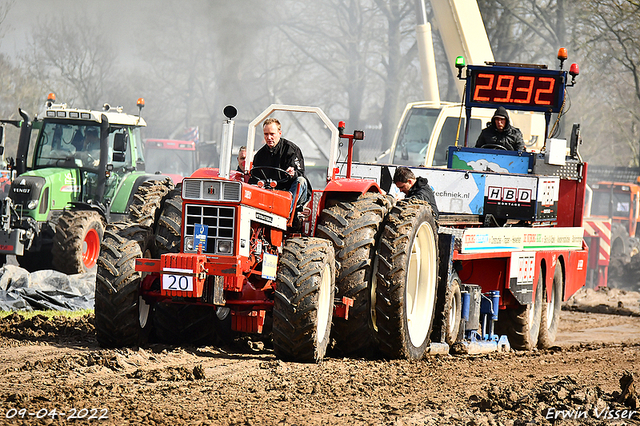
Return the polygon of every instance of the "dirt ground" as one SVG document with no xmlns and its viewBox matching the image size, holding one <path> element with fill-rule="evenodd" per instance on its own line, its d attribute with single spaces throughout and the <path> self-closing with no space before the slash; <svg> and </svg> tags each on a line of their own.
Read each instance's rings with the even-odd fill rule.
<svg viewBox="0 0 640 426">
<path fill-rule="evenodd" d="M 521 425 L 557 422 L 564 424 L 640 424 L 640 406 L 636 389 L 640 388 L 640 294 L 613 289 L 601 291 L 583 290 L 565 305 L 556 346 L 550 350 L 474 356 L 433 356 L 417 362 L 328 358 L 318 366 L 277 361 L 272 351 L 258 342 L 247 342 L 223 349 L 211 347 L 193 348 L 154 345 L 140 349 L 104 350 L 96 344 L 92 317 L 47 320 L 40 316 L 26 321 L 16 314 L 0 320 L 0 424 L 39 424 L 96 423 L 105 424 L 320 425 Z"/>
</svg>

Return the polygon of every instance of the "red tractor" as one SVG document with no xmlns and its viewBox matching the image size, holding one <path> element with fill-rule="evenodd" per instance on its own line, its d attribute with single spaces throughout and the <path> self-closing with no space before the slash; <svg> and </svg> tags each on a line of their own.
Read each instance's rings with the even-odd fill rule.
<svg viewBox="0 0 640 426">
<path fill-rule="evenodd" d="M 142 344 L 151 332 L 158 340 L 174 343 L 205 344 L 233 333 L 270 333 L 276 355 L 282 359 L 314 363 L 324 358 L 331 336 L 339 353 L 349 354 L 369 348 L 379 335 L 384 344 L 379 347 L 387 356 L 421 358 L 428 346 L 437 298 L 437 230 L 431 209 L 426 203 L 400 203 L 390 215 L 391 203 L 373 180 L 347 178 L 336 178 L 340 138 L 349 139 L 348 167 L 354 139 L 363 139 L 364 133 L 356 130 L 353 135 L 343 134 L 344 123 L 337 129 L 319 108 L 272 105 L 250 124 L 247 146 L 247 164 L 251 165 L 256 126 L 275 111 L 316 113 L 331 132 L 331 151 L 325 189 L 315 191 L 304 212 L 296 211 L 290 216 L 291 193 L 274 189 L 281 170 L 250 169 L 250 175 L 230 170 L 234 108 L 227 109 L 220 169 L 200 168 L 165 198 L 159 219 L 150 228 L 119 223 L 107 228 L 98 268 L 95 311 L 98 343 L 110 347 Z M 379 244 L 381 253 L 383 277 L 373 276 L 375 253 Z M 302 220 L 302 230 L 291 230 L 295 213 Z M 258 180 L 258 185 L 247 184 L 249 175 Z M 387 218 L 384 232 L 380 225 Z M 373 328 L 371 318 L 377 318 Z"/>
</svg>

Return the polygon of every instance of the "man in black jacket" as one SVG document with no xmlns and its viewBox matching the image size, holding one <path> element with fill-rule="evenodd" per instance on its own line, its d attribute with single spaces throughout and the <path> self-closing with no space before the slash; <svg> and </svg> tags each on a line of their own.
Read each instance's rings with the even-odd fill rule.
<svg viewBox="0 0 640 426">
<path fill-rule="evenodd" d="M 481 148 L 486 145 L 494 145 L 494 147 L 488 146 L 486 148 L 495 148 L 495 146 L 503 146 L 506 150 L 521 151 L 526 151 L 522 134 L 519 129 L 511 125 L 507 110 L 502 106 L 497 108 L 493 116 L 491 121 L 487 127 L 483 129 L 476 142 L 475 148 Z"/>
<path fill-rule="evenodd" d="M 435 219 L 438 219 L 439 213 L 433 191 L 428 182 L 427 178 L 421 177 L 416 178 L 415 174 L 408 167 L 398 167 L 395 172 L 393 179 L 394 183 L 399 190 L 405 194 L 405 199 L 410 198 L 414 198 L 427 201 L 431 206 Z"/>
<path fill-rule="evenodd" d="M 292 193 L 292 201 L 291 212 L 296 205 L 302 205 L 308 201 L 310 197 L 310 186 L 305 176 L 305 168 L 303 155 L 299 147 L 292 142 L 282 137 L 281 126 L 280 122 L 274 118 L 268 118 L 263 124 L 264 141 L 265 145 L 255 154 L 252 167 L 273 167 L 285 170 L 290 179 L 282 179 L 282 176 L 278 176 L 265 170 L 265 174 L 276 180 L 281 180 L 276 189 L 287 190 Z M 250 183 L 254 182 L 256 178 L 251 178 Z"/>
</svg>

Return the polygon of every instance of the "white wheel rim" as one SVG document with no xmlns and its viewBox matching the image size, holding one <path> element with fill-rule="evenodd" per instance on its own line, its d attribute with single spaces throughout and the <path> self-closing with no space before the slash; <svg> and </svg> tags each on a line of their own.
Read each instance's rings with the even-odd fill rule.
<svg viewBox="0 0 640 426">
<path fill-rule="evenodd" d="M 458 300 L 453 293 L 451 307 L 449 311 L 449 325 L 448 332 L 449 336 L 455 337 L 453 334 L 457 325 L 456 323 L 458 315 L 458 311 L 460 308 L 458 305 Z"/>
<path fill-rule="evenodd" d="M 144 329 L 146 326 L 149 318 L 149 314 L 151 306 L 140 296 L 139 297 L 138 309 L 139 313 L 139 323 L 141 328 Z M 142 258 L 151 258 L 151 254 L 149 250 L 146 250 L 143 254 Z M 142 272 L 140 278 L 141 284 L 144 279 L 149 273 Z"/>
<path fill-rule="evenodd" d="M 319 344 L 323 341 L 329 325 L 329 321 L 331 306 L 331 297 L 332 277 L 330 265 L 326 264 L 322 271 L 321 280 L 318 298 L 318 307 L 317 316 L 316 335 L 317 343 Z"/>
<path fill-rule="evenodd" d="M 551 298 L 548 302 L 547 304 L 546 311 L 546 326 L 547 330 L 551 328 L 551 325 L 553 321 L 553 315 L 555 310 L 554 307 L 556 302 L 556 298 L 554 289 L 552 286 Z M 555 283 L 552 285 L 555 286 Z"/>
<path fill-rule="evenodd" d="M 532 300 L 529 311 L 528 319 L 528 323 L 531 327 L 533 325 L 535 317 L 536 303 L 536 296 L 538 292 L 542 290 L 542 281 L 543 283 L 542 274 L 542 270 L 540 270 L 540 274 L 541 274 L 536 287 L 536 290 L 533 295 Z"/>
<path fill-rule="evenodd" d="M 141 297 L 143 296 L 139 296 L 139 321 L 140 327 L 144 329 L 146 326 L 149 316 L 150 309 L 150 305 Z"/>
<path fill-rule="evenodd" d="M 223 321 L 227 318 L 231 311 L 230 312 L 230 308 L 226 307 L 222 307 L 218 306 L 217 308 L 216 306 L 216 315 L 219 320 Z"/>
<path fill-rule="evenodd" d="M 426 339 L 429 332 L 436 299 L 436 270 L 437 254 L 435 244 L 435 240 L 431 226 L 426 222 L 421 224 L 415 236 L 411 250 L 405 292 L 405 304 L 408 333 L 412 344 L 416 347 L 420 347 Z"/>
</svg>

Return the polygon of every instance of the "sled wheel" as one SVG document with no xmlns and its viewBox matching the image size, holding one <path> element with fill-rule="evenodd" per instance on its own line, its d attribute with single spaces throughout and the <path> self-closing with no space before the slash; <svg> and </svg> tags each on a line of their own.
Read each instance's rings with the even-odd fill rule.
<svg viewBox="0 0 640 426">
<path fill-rule="evenodd" d="M 152 308 L 140 295 L 140 285 L 144 274 L 135 270 L 135 259 L 151 256 L 150 249 L 152 235 L 149 228 L 128 224 L 117 223 L 108 225 L 98 262 L 95 297 L 95 325 L 98 343 L 102 346 L 108 347 L 138 346 L 145 343 L 151 328 L 151 320 Z"/>
<path fill-rule="evenodd" d="M 299 362 L 319 362 L 324 358 L 329 341 L 334 303 L 335 258 L 333 247 L 329 241 L 318 238 L 293 238 L 286 242 L 283 253 L 279 261 L 273 312 L 273 342 L 276 355 L 281 359 Z"/>
<path fill-rule="evenodd" d="M 460 328 L 462 312 L 462 308 L 460 284 L 460 280 L 457 273 L 453 272 L 448 290 L 447 290 L 444 314 L 444 319 L 445 341 L 450 346 L 454 344 L 457 340 Z"/>
<path fill-rule="evenodd" d="M 562 267 L 559 261 L 556 265 L 552 284 L 551 299 L 546 300 L 542 303 L 540 332 L 539 334 L 538 347 L 543 349 L 551 347 L 554 344 L 557 334 L 560 318 L 562 299 L 563 278 Z"/>
<path fill-rule="evenodd" d="M 543 298 L 543 272 L 541 268 L 539 274 L 539 278 L 536 286 L 536 290 L 531 304 L 525 305 L 521 305 L 516 308 L 507 309 L 499 312 L 499 318 L 496 327 L 497 334 L 506 334 L 509 340 L 511 347 L 517 350 L 531 350 L 536 347 L 539 335 L 541 322 Z"/>
<path fill-rule="evenodd" d="M 361 352 L 371 347 L 373 335 L 370 326 L 370 298 L 373 264 L 380 225 L 390 208 L 389 202 L 383 195 L 376 193 L 366 193 L 351 201 L 342 201 L 324 210 L 320 216 L 316 235 L 332 241 L 339 267 L 337 271 L 336 283 L 337 299 L 341 300 L 345 296 L 353 299 L 353 305 L 349 310 L 349 316 L 347 320 L 343 318 L 334 318 L 332 337 L 335 341 L 335 350 L 342 355 L 349 355 Z"/>
<path fill-rule="evenodd" d="M 65 210 L 60 217 L 56 226 L 52 249 L 52 264 L 58 271 L 68 274 L 73 274 L 89 272 L 95 270 L 100 251 L 100 247 L 104 232 L 104 221 L 99 212 L 83 210 Z"/>
<path fill-rule="evenodd" d="M 400 201 L 391 211 L 385 223 L 378 254 L 375 302 L 375 324 L 380 350 L 387 356 L 393 358 L 403 357 L 414 360 L 422 358 L 430 341 L 437 296 L 438 272 L 438 258 L 437 229 L 431 208 L 427 203 L 417 200 Z"/>
</svg>

